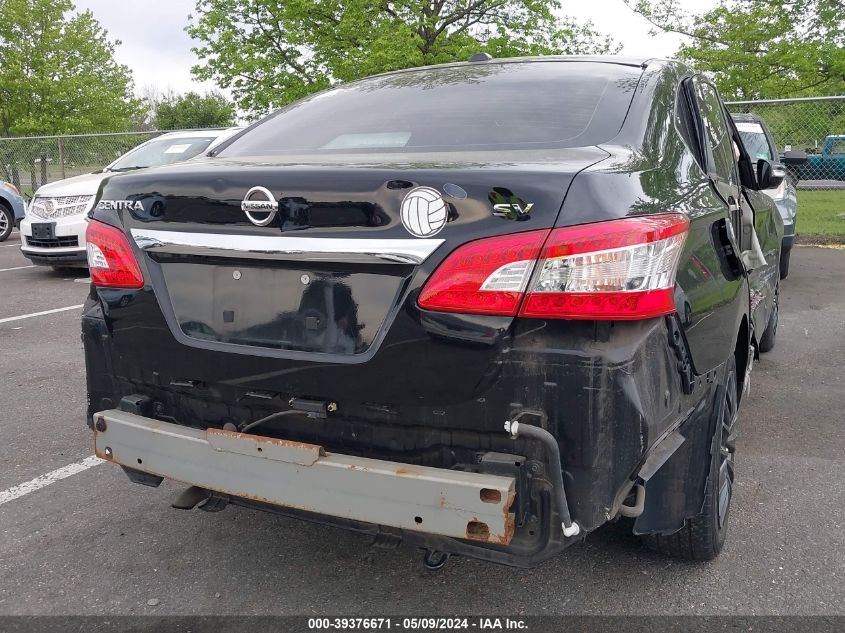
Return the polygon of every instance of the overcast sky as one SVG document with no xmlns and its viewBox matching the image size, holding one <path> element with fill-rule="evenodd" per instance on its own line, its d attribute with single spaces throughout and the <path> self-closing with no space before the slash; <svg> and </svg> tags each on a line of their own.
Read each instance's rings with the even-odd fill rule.
<svg viewBox="0 0 845 633">
<path fill-rule="evenodd" d="M 199 83 L 193 79 L 190 69 L 197 61 L 191 50 L 192 41 L 184 31 L 188 15 L 194 10 L 195 0 L 75 0 L 78 10 L 90 9 L 96 18 L 107 30 L 110 36 L 123 42 L 116 54 L 118 61 L 129 66 L 133 72 L 136 88 L 139 93 L 149 84 L 163 91 L 170 88 L 177 92 L 192 90 L 204 91 L 215 87 L 211 82 Z M 650 36 L 648 23 L 625 6 L 622 0 L 563 0 L 563 12 L 580 20 L 592 20 L 597 30 L 610 35 L 624 46 L 622 53 L 627 55 L 672 56 L 682 40 L 677 36 L 666 34 Z M 701 11 L 713 5 L 715 0 L 681 0 L 690 10 Z"/>
</svg>

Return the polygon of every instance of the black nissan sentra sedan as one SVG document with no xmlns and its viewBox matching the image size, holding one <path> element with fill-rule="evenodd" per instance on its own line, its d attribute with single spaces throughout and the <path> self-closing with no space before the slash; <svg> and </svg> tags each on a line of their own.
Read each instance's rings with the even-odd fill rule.
<svg viewBox="0 0 845 633">
<path fill-rule="evenodd" d="M 738 406 L 747 390 L 753 357 L 775 344 L 782 221 L 765 189 L 776 188 L 783 174 L 766 160 L 752 161 L 711 82 L 676 61 L 560 57 L 496 60 L 479 55 L 469 62 L 400 71 L 345 84 L 296 102 L 256 123 L 197 161 L 113 176 L 104 183 L 86 233 L 92 284 L 82 321 L 95 454 L 122 467 L 133 482 L 156 487 L 167 477 L 190 485 L 172 505 L 217 512 L 230 504 L 256 507 L 371 534 L 379 545 L 409 544 L 424 550 L 424 564 L 438 568 L 453 554 L 528 567 L 579 541 L 604 523 L 621 519 L 652 548 L 691 560 L 715 558 L 724 544 L 733 489 Z"/>
</svg>

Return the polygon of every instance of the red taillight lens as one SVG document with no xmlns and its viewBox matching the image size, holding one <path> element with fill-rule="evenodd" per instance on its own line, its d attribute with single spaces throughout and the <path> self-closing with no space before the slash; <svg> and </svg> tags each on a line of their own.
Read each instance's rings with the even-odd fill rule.
<svg viewBox="0 0 845 633">
<path fill-rule="evenodd" d="M 526 286 L 549 230 L 539 230 L 484 239 L 469 243 L 455 250 L 440 264 L 422 290 L 418 302 L 421 307 L 428 310 L 480 314 L 515 316 L 523 297 Z"/>
<path fill-rule="evenodd" d="M 96 220 L 89 220 L 86 232 L 88 266 L 93 284 L 100 287 L 135 289 L 142 288 L 144 284 L 144 279 L 127 237 L 121 230 Z"/>
<path fill-rule="evenodd" d="M 420 295 L 420 307 L 433 310 L 487 314 L 516 315 L 533 318 L 612 320 L 651 318 L 675 312 L 674 287 L 676 271 L 689 224 L 687 217 L 680 214 L 660 214 L 486 239 L 463 246 L 450 255 L 436 271 Z"/>
</svg>

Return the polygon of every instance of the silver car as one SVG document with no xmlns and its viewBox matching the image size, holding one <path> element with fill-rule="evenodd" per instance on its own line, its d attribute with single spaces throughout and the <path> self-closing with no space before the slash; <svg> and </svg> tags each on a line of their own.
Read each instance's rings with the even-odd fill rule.
<svg viewBox="0 0 845 633">
<path fill-rule="evenodd" d="M 783 156 L 779 155 L 772 135 L 764 120 L 756 114 L 739 113 L 732 116 L 749 156 L 754 160 L 764 159 L 773 163 L 783 163 L 783 167 L 792 167 L 806 162 L 806 153 L 794 151 L 784 152 Z M 793 170 L 786 169 L 787 176 L 777 188 L 763 191 L 773 199 L 784 222 L 784 234 L 780 262 L 780 278 L 785 279 L 788 274 L 791 249 L 794 242 L 797 211 L 796 181 Z"/>
</svg>

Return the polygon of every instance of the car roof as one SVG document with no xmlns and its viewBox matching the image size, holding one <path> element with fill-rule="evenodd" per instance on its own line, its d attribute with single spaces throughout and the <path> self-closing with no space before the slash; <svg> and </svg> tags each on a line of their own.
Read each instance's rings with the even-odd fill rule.
<svg viewBox="0 0 845 633">
<path fill-rule="evenodd" d="M 545 62 L 594 63 L 619 65 L 642 69 L 651 64 L 670 62 L 674 60 L 649 57 L 635 57 L 612 55 L 547 55 L 543 56 L 508 57 L 504 58 L 492 58 L 488 60 L 472 62 L 468 61 L 453 62 L 402 69 L 378 74 L 362 78 L 349 83 L 355 83 L 377 77 L 406 74 L 424 70 L 461 67 L 469 65 L 492 64 L 513 64 Z"/>
<path fill-rule="evenodd" d="M 641 67 L 656 58 L 650 57 L 624 56 L 615 55 L 547 55 L 543 56 L 532 56 L 501 58 L 502 59 L 493 58 L 485 63 L 514 63 L 537 62 L 577 62 L 600 63 L 614 64 Z M 480 63 L 478 62 L 468 62 L 471 63 Z"/>
</svg>

